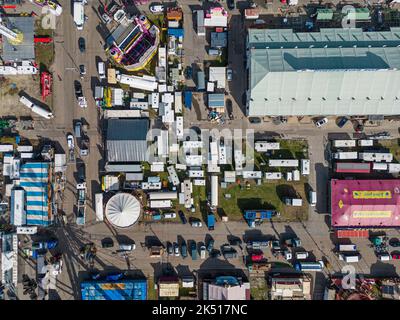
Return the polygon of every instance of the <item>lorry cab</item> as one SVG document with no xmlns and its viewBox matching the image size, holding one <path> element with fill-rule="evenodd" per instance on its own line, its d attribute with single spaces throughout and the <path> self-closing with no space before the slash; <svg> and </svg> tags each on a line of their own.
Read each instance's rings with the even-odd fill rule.
<svg viewBox="0 0 400 320">
<path fill-rule="evenodd" d="M 316 206 L 317 200 L 317 193 L 314 191 L 310 191 L 309 196 L 310 205 L 314 207 Z"/>
</svg>

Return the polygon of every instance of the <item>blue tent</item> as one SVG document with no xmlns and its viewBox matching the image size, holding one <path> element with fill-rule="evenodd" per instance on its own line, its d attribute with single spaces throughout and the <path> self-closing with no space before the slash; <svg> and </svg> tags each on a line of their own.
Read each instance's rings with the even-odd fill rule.
<svg viewBox="0 0 400 320">
<path fill-rule="evenodd" d="M 169 28 L 168 31 L 168 36 L 175 36 L 176 38 L 183 37 L 184 37 L 184 29 L 180 28 Z"/>
</svg>

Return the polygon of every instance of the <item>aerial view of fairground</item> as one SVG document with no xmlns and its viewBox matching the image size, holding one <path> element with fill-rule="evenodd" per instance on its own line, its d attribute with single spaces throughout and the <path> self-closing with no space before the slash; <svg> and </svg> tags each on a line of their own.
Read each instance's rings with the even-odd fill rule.
<svg viewBox="0 0 400 320">
<path fill-rule="evenodd" d="M 251 300 L 307 300 L 400 300 L 400 0 L 376 1 L 250 0 L 185 0 L 152 2 L 148 0 L 0 0 L 0 300 L 157 300 L 162 315 L 162 301 L 179 304 L 214 300 L 241 300 L 237 307 Z"/>
</svg>

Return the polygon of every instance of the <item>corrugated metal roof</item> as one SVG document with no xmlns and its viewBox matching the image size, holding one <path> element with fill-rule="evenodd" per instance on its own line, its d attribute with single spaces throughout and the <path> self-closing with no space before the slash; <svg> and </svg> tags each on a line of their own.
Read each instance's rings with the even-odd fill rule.
<svg viewBox="0 0 400 320">
<path fill-rule="evenodd" d="M 141 119 L 108 119 L 107 142 L 107 156 L 108 162 L 135 162 L 146 161 L 148 157 L 147 152 L 147 144 L 146 137 L 149 127 L 149 123 L 147 118 Z"/>
<path fill-rule="evenodd" d="M 224 107 L 225 105 L 225 98 L 224 94 L 209 94 L 208 97 L 208 104 L 210 108 L 220 107 Z"/>
<path fill-rule="evenodd" d="M 295 36 L 291 30 L 269 30 L 264 32 L 264 36 L 273 39 L 271 48 L 250 49 L 250 90 L 248 115 L 254 116 L 273 115 L 346 115 L 363 114 L 370 115 L 377 114 L 384 115 L 397 114 L 400 106 L 400 62 L 400 34 L 392 32 L 373 33 L 369 31 L 369 36 L 374 44 L 379 43 L 380 47 L 367 47 L 366 33 L 356 29 L 342 33 L 333 28 L 333 32 L 309 33 L 302 33 Z M 347 41 L 337 42 L 339 36 L 349 40 L 348 36 L 353 39 L 361 38 L 365 39 L 355 46 L 348 47 Z M 322 42 L 317 38 L 324 34 L 326 39 L 337 39 L 333 42 Z M 288 39 L 283 47 L 276 48 L 274 41 L 282 41 Z M 316 41 L 316 45 L 310 47 L 308 42 L 312 36 Z M 391 46 L 381 47 L 388 42 Z M 390 41 L 383 40 L 383 36 L 387 37 Z"/>
</svg>

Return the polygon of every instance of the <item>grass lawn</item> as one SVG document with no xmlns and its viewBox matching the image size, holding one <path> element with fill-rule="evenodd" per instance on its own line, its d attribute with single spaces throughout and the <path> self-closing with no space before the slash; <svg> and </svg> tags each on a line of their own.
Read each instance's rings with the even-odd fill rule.
<svg viewBox="0 0 400 320">
<path fill-rule="evenodd" d="M 152 277 L 148 277 L 148 290 L 147 299 L 150 300 L 158 300 L 158 297 L 157 292 L 154 288 L 154 279 Z"/>
<path fill-rule="evenodd" d="M 40 70 L 49 70 L 49 69 L 53 63 L 54 59 L 54 43 L 45 44 L 39 43 L 35 43 L 35 61 L 39 66 Z M 44 29 L 41 24 L 41 19 L 37 19 L 35 23 L 35 35 L 40 36 L 48 36 L 53 37 L 53 30 L 49 29 Z"/>
<path fill-rule="evenodd" d="M 219 189 L 219 207 L 231 220 L 239 220 L 243 219 L 243 214 L 244 210 L 261 209 L 270 209 L 280 211 L 280 217 L 274 217 L 272 221 L 285 222 L 302 220 L 306 220 L 308 215 L 308 205 L 305 194 L 304 183 L 300 181 L 301 182 L 283 182 L 278 184 L 274 183 L 264 183 L 258 186 L 254 182 L 250 182 L 250 189 L 246 189 L 243 184 L 242 189 L 238 184 L 231 185 L 226 189 Z M 282 197 L 291 195 L 293 192 L 297 192 L 303 198 L 303 207 L 298 207 L 287 206 L 281 201 Z M 230 194 L 232 198 L 228 199 L 225 198 L 224 194 Z"/>
<path fill-rule="evenodd" d="M 250 280 L 251 284 L 250 291 L 251 299 L 254 300 L 268 300 L 268 290 L 265 279 L 263 278 L 254 278 Z"/>
<path fill-rule="evenodd" d="M 397 160 L 394 162 L 400 162 L 400 139 L 391 139 L 389 140 L 380 140 L 378 141 L 381 146 L 388 149 L 392 153 L 395 160 Z"/>
<path fill-rule="evenodd" d="M 242 219 L 244 210 L 259 209 L 270 209 L 279 211 L 281 213 L 280 217 L 273 218 L 273 221 L 287 222 L 291 221 L 306 220 L 308 216 L 308 204 L 305 189 L 307 182 L 307 177 L 301 176 L 300 181 L 292 181 L 288 182 L 284 180 L 267 182 L 258 185 L 253 181 L 249 179 L 250 189 L 246 189 L 245 184 L 246 180 L 241 179 L 241 186 L 236 184 L 231 185 L 226 189 L 219 189 L 219 206 L 223 214 L 229 215 L 230 219 L 237 220 Z M 277 140 L 280 144 L 280 150 L 273 151 L 270 156 L 254 151 L 254 160 L 255 170 L 260 170 L 264 172 L 270 171 L 274 172 L 279 171 L 283 173 L 294 170 L 294 168 L 268 168 L 268 159 L 301 159 L 308 158 L 308 146 L 306 140 Z M 283 197 L 295 197 L 299 194 L 303 200 L 303 207 L 298 207 L 286 206 L 283 202 Z M 225 194 L 230 194 L 232 198 L 225 198 Z"/>
</svg>

